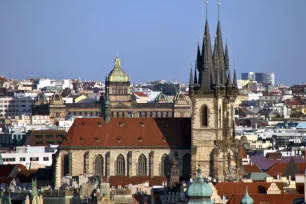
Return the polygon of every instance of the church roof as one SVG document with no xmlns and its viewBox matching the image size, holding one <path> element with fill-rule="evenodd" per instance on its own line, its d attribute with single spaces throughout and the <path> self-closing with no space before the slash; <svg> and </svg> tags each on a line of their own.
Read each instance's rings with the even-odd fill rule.
<svg viewBox="0 0 306 204">
<path fill-rule="evenodd" d="M 126 82 L 130 81 L 129 76 L 127 76 L 127 75 L 122 69 L 120 64 L 120 60 L 119 57 L 116 57 L 115 59 L 114 66 L 113 70 L 109 73 L 108 80 L 110 82 Z"/>
<path fill-rule="evenodd" d="M 61 149 L 86 148 L 108 148 L 115 147 L 120 148 L 124 147 L 151 148 L 190 148 L 191 144 L 191 122 L 190 118 L 113 118 L 109 123 L 105 123 L 104 118 L 77 118 L 67 134 L 60 147 Z"/>
</svg>

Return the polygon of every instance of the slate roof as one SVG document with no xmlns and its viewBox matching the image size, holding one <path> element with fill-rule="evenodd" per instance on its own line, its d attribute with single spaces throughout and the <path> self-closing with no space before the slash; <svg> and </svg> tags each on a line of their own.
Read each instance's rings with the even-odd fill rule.
<svg viewBox="0 0 306 204">
<path fill-rule="evenodd" d="M 251 179 L 253 181 L 266 181 L 266 178 L 271 176 L 265 172 L 251 172 L 250 174 L 246 176 L 247 179 Z"/>
<path fill-rule="evenodd" d="M 77 118 L 73 124 L 62 143 L 59 149 L 88 148 L 124 148 L 128 147 L 133 148 L 191 148 L 191 118 L 113 118 L 109 123 L 105 123 L 104 118 Z"/>
</svg>

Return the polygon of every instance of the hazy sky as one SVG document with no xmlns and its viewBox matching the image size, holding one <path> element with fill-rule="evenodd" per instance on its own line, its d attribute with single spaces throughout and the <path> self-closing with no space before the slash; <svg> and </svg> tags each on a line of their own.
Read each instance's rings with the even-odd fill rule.
<svg viewBox="0 0 306 204">
<path fill-rule="evenodd" d="M 121 65 L 131 78 L 132 83 L 136 83 L 159 79 L 176 79 L 182 82 L 187 82 L 189 77 L 190 61 L 195 60 L 196 54 L 197 35 L 202 42 L 205 19 L 205 0 L 57 0 L 28 0 L 24 1 L 10 0 L 0 0 L 0 74 L 10 78 L 48 77 L 63 78 L 75 78 L 80 77 L 86 80 L 104 80 L 105 76 L 113 67 L 113 61 L 118 51 L 121 61 Z M 260 72 L 276 72 L 276 81 L 289 84 L 306 82 L 306 0 L 221 0 L 220 13 L 223 37 L 228 36 L 228 40 L 231 62 L 235 60 L 238 73 L 251 71 Z M 208 16 L 211 34 L 215 35 L 217 20 L 218 1 L 210 0 L 208 6 Z"/>
</svg>

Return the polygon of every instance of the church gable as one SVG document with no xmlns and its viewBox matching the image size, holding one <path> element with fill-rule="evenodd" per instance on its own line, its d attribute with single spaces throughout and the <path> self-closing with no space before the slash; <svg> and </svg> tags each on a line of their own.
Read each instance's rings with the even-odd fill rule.
<svg viewBox="0 0 306 204">
<path fill-rule="evenodd" d="M 60 149 L 87 149 L 92 147 L 97 148 L 150 148 L 180 148 L 187 149 L 191 147 L 191 120 L 187 118 L 114 118 L 107 124 L 102 118 L 84 118 L 82 119 L 76 119 L 74 123 L 67 134 L 60 147 Z"/>
</svg>

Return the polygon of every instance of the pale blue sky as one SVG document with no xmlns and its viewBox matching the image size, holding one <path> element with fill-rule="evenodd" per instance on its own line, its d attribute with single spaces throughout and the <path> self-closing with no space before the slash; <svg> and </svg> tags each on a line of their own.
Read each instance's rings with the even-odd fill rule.
<svg viewBox="0 0 306 204">
<path fill-rule="evenodd" d="M 205 0 L 199 0 L 83 0 L 28 0 L 24 1 L 10 0 L 0 0 L 0 59 L 1 75 L 11 78 L 48 77 L 63 78 L 75 78 L 80 77 L 87 80 L 104 80 L 105 75 L 112 69 L 114 57 L 118 51 L 123 69 L 130 75 L 132 83 L 144 82 L 149 80 L 174 78 L 182 82 L 187 82 L 189 77 L 190 59 L 195 60 L 197 36 L 202 39 L 205 19 Z M 231 61 L 235 60 L 238 73 L 251 71 L 262 72 L 276 72 L 276 81 L 289 84 L 306 82 L 306 0 L 221 0 L 220 12 L 223 37 L 227 35 Z M 208 10 L 208 15 L 211 34 L 215 35 L 217 20 L 217 0 L 210 0 Z"/>
</svg>

